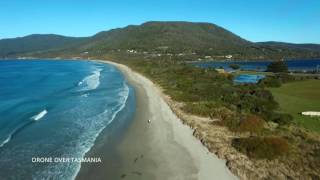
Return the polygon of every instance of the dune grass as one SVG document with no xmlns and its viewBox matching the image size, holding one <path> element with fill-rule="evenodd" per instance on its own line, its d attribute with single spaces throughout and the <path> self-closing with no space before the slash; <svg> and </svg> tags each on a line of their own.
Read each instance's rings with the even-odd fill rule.
<svg viewBox="0 0 320 180">
<path fill-rule="evenodd" d="M 300 112 L 307 111 L 320 111 L 320 80 L 304 80 L 306 81 L 293 82 L 284 84 L 279 88 L 270 88 L 270 89 L 274 96 L 277 102 L 279 102 L 281 110 L 292 115 L 297 123 L 302 126 L 309 130 L 320 132 L 320 117 L 312 117 L 302 116 Z"/>
</svg>

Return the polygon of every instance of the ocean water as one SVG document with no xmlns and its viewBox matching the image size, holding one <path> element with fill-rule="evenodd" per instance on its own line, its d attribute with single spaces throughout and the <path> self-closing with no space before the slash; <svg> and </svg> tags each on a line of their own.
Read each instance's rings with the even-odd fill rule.
<svg viewBox="0 0 320 180">
<path fill-rule="evenodd" d="M 242 70 L 264 71 L 268 68 L 266 67 L 272 62 L 270 61 L 263 61 L 259 60 L 261 61 L 224 61 L 204 62 L 194 63 L 196 66 L 204 68 L 212 67 L 215 68 L 219 68 L 221 67 L 228 71 L 232 71 L 232 69 L 228 66 L 231 64 L 238 64 Z M 288 66 L 289 71 L 313 71 L 317 69 L 317 66 L 320 72 L 320 59 L 297 59 L 295 60 L 286 60 L 286 62 Z"/>
<path fill-rule="evenodd" d="M 6 60 L 0 62 L 0 179 L 18 179 L 57 179 L 65 180 L 74 179 L 81 168 L 81 162 L 55 162 L 49 163 L 33 162 L 37 157 L 44 158 L 83 158 L 88 151 L 93 147 L 96 139 L 104 129 L 107 133 L 109 125 L 118 121 L 121 113 L 132 113 L 134 108 L 127 107 L 134 105 L 133 90 L 128 84 L 121 73 L 114 66 L 91 61 L 62 61 L 34 60 L 30 61 Z M 131 109 L 131 111 L 124 111 L 126 109 Z M 127 114 L 126 119 L 131 117 Z"/>
</svg>

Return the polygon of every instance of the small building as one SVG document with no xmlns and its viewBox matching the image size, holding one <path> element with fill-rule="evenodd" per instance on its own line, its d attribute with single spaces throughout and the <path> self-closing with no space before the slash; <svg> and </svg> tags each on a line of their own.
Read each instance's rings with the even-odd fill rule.
<svg viewBox="0 0 320 180">
<path fill-rule="evenodd" d="M 234 56 L 231 55 L 226 55 L 225 58 L 230 59 Z"/>
<path fill-rule="evenodd" d="M 307 116 L 316 117 L 320 117 L 320 112 L 310 111 L 305 111 L 307 112 L 303 112 L 300 114 Z"/>
<path fill-rule="evenodd" d="M 127 50 L 128 53 L 132 53 L 136 54 L 137 52 L 138 51 L 134 50 L 130 49 L 132 50 Z"/>
<path fill-rule="evenodd" d="M 216 68 L 215 70 L 219 73 L 223 74 L 226 73 L 224 69 L 222 68 Z"/>
</svg>

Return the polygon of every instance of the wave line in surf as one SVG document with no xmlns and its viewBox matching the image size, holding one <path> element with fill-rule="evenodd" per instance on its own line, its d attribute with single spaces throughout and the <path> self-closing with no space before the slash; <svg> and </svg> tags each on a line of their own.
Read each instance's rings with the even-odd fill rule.
<svg viewBox="0 0 320 180">
<path fill-rule="evenodd" d="M 113 122 L 116 117 L 125 107 L 129 98 L 130 93 L 130 89 L 127 83 L 123 83 L 123 86 L 124 90 L 119 93 L 120 97 L 119 102 L 121 102 L 120 106 L 118 106 L 118 109 L 112 114 L 111 118 L 103 128 L 99 129 L 95 135 L 94 139 L 96 139 L 100 134 L 107 126 Z M 83 158 L 85 156 L 87 152 L 89 152 L 92 147 L 95 144 L 91 144 L 87 149 L 85 149 L 83 154 L 82 155 Z M 76 177 L 78 174 L 81 168 L 81 162 L 78 167 L 76 172 L 71 179 L 76 179 Z M 103 114 L 107 112 L 107 110 L 103 113 L 101 114 Z"/>
<path fill-rule="evenodd" d="M 96 69 L 92 74 L 86 77 L 81 81 L 78 84 L 78 86 L 82 87 L 81 90 L 82 91 L 94 90 L 94 89 L 98 88 L 98 87 L 100 84 L 100 77 L 102 69 Z"/>
<path fill-rule="evenodd" d="M 2 147 L 6 144 L 11 140 L 11 135 L 9 135 L 0 145 L 0 147 Z"/>
<path fill-rule="evenodd" d="M 47 110 L 44 110 L 42 111 L 38 114 L 34 116 L 33 116 L 29 119 L 35 120 L 33 121 L 37 121 L 43 118 L 48 112 Z"/>
<path fill-rule="evenodd" d="M 10 142 L 10 141 L 13 137 L 14 136 L 18 133 L 23 129 L 32 123 L 32 122 L 37 121 L 38 121 L 44 117 L 48 112 L 47 110 L 44 110 L 42 111 L 38 114 L 34 116 L 33 115 L 30 119 L 33 121 L 28 121 L 21 125 L 15 128 L 8 136 L 0 145 L 0 147 L 2 147 L 9 142 Z"/>
</svg>

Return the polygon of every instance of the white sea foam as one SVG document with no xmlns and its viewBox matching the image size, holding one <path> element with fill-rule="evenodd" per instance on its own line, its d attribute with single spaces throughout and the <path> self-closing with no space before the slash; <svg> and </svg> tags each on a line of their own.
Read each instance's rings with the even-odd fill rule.
<svg viewBox="0 0 320 180">
<path fill-rule="evenodd" d="M 25 127 L 29 124 L 31 123 L 29 122 L 27 122 L 15 128 L 11 133 L 0 145 L 0 147 L 2 147 L 9 142 L 16 133 L 20 130 Z M 36 115 L 31 117 L 30 119 L 34 121 L 38 121 L 44 117 L 48 112 L 47 110 L 44 110 L 42 111 Z"/>
<path fill-rule="evenodd" d="M 119 93 L 120 97 L 119 99 L 120 107 L 113 113 L 111 118 L 104 127 L 99 129 L 93 138 L 94 140 L 93 142 L 96 141 L 95 140 L 103 130 L 111 123 L 112 123 L 118 114 L 120 112 L 125 108 L 130 92 L 129 86 L 125 83 L 123 83 L 123 86 L 124 90 Z M 90 151 L 90 149 L 94 146 L 94 142 L 87 147 L 84 149 L 84 153 L 83 153 L 82 157 L 85 157 L 85 154 Z M 75 174 L 73 175 L 72 179 L 75 180 L 75 179 L 79 172 L 81 168 L 81 163 L 80 163 L 77 168 L 77 170 Z M 106 113 L 109 111 L 107 110 L 104 112 Z"/>
<path fill-rule="evenodd" d="M 3 141 L 0 145 L 0 147 L 2 147 L 11 140 L 11 135 L 9 135 L 8 138 Z"/>
<path fill-rule="evenodd" d="M 82 87 L 81 90 L 82 91 L 93 90 L 97 88 L 100 84 L 100 77 L 102 69 L 96 69 L 92 74 L 86 77 L 81 81 L 78 84 L 78 86 Z"/>
<path fill-rule="evenodd" d="M 89 95 L 90 94 L 85 94 L 81 95 L 81 97 L 87 98 Z"/>
<path fill-rule="evenodd" d="M 37 121 L 44 117 L 48 112 L 47 110 L 44 110 L 42 111 L 38 114 L 30 118 L 33 119 L 31 120 Z"/>
</svg>

